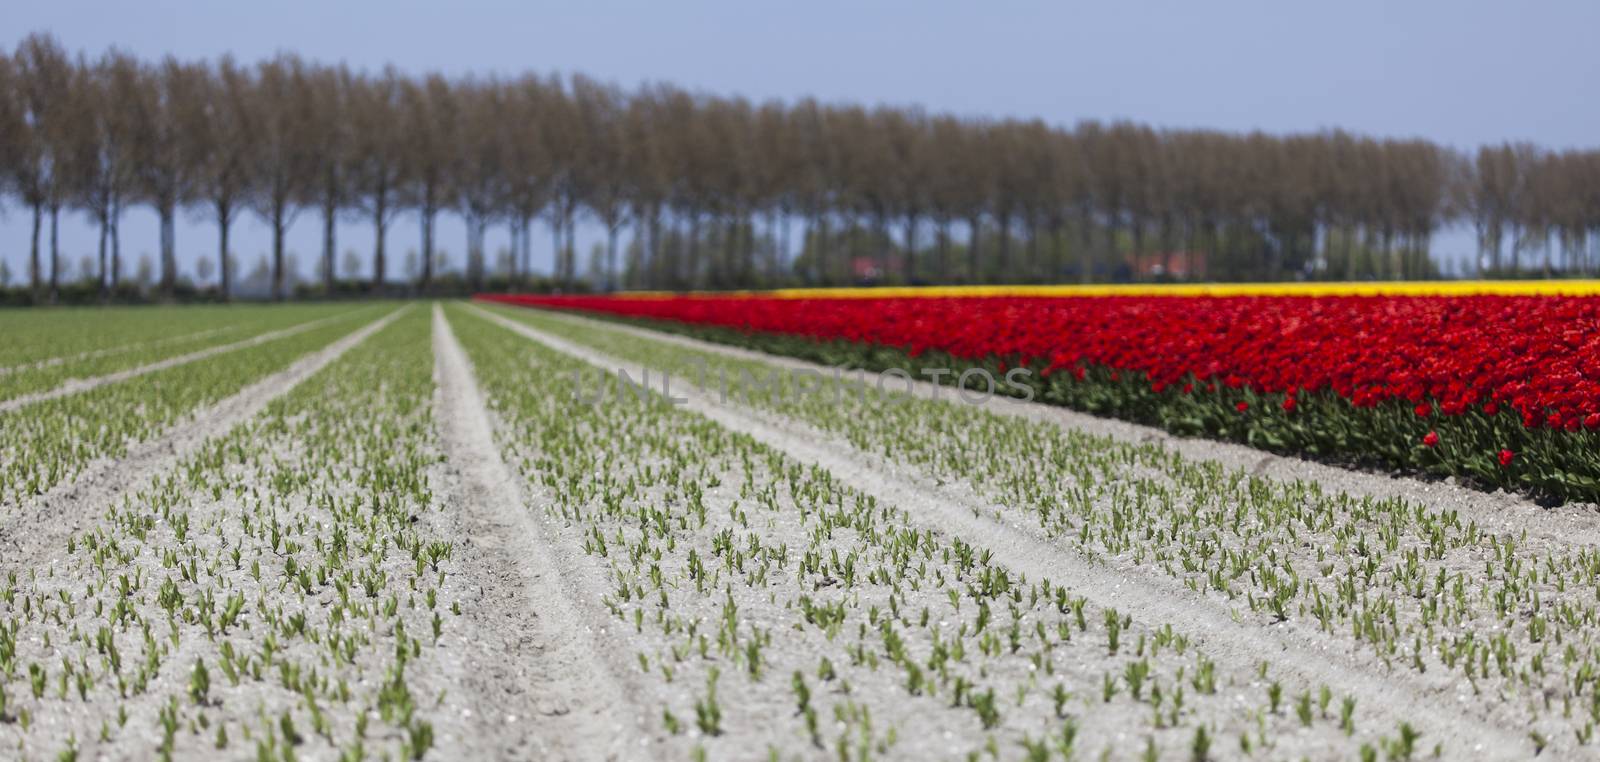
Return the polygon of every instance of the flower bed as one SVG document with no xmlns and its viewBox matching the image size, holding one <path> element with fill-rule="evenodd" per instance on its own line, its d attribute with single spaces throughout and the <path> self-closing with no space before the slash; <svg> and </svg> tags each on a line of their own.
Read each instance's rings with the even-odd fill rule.
<svg viewBox="0 0 1600 762">
<path fill-rule="evenodd" d="M 937 367 L 1028 367 L 1038 399 L 1158 426 L 1183 434 L 1212 436 L 1328 460 L 1465 478 L 1482 485 L 1518 488 L 1552 499 L 1600 499 L 1600 298 L 1551 296 L 1196 296 L 791 298 L 697 295 L 673 297 L 491 297 L 497 301 L 634 319 L 707 338 L 837 364 L 878 369 L 899 367 L 916 372 Z"/>
</svg>

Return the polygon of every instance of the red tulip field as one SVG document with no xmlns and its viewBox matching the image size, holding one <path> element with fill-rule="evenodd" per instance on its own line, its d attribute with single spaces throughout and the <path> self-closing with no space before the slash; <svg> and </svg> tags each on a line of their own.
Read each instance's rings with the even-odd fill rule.
<svg viewBox="0 0 1600 762">
<path fill-rule="evenodd" d="M 1462 478 L 1489 488 L 1504 487 L 1555 499 L 1600 499 L 1600 297 L 1519 296 L 927 297 L 869 298 L 796 298 L 693 296 L 674 298 L 579 297 L 500 297 L 511 303 L 650 321 L 660 328 L 782 354 L 876 370 L 966 366 L 1027 367 L 1034 397 L 1043 401 L 1160 427 L 1176 433 L 1241 441 L 1263 449 L 1345 463 Z"/>
</svg>

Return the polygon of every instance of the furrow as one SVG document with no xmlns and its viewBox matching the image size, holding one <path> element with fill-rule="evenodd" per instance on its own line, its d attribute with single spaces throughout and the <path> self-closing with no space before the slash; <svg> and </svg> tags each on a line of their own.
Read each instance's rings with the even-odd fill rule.
<svg viewBox="0 0 1600 762">
<path fill-rule="evenodd" d="M 1095 605 L 1115 608 L 1143 620 L 1180 622 L 1220 665 L 1244 671 L 1265 658 L 1272 658 L 1278 670 L 1308 685 L 1325 684 L 1337 691 L 1358 696 L 1364 707 L 1392 724 L 1407 721 L 1431 739 L 1442 739 L 1455 754 L 1471 753 L 1475 758 L 1518 758 L 1530 752 L 1526 731 L 1491 714 L 1456 708 L 1471 698 L 1450 690 L 1446 681 L 1419 681 L 1395 671 L 1381 674 L 1332 639 L 1286 626 L 1256 626 L 1236 620 L 1234 613 L 1173 581 L 1134 569 L 1117 569 L 1088 562 L 1073 551 L 1052 545 L 1021 528 L 989 519 L 992 509 L 957 489 L 932 483 L 895 469 L 836 440 L 720 400 L 686 384 L 670 388 L 687 409 L 752 438 L 804 464 L 826 469 L 846 484 L 886 504 L 903 508 L 912 521 L 991 549 L 1018 573 L 1062 580 Z M 494 313 L 477 309 L 478 314 L 524 337 L 612 372 L 625 372 L 638 381 L 647 368 L 590 349 Z"/>
<path fill-rule="evenodd" d="M 1240 444 L 1178 436 L 1154 427 L 1089 414 L 1054 405 L 995 395 L 984 408 L 996 414 L 1051 424 L 1065 429 L 1134 444 L 1154 443 L 1191 461 L 1207 461 L 1283 482 L 1308 481 L 1319 483 L 1326 492 L 1381 499 L 1399 498 L 1424 503 L 1435 510 L 1450 510 L 1492 532 L 1522 535 L 1558 546 L 1577 548 L 1600 545 L 1600 509 L 1591 504 L 1573 503 L 1547 508 L 1519 495 L 1503 492 L 1488 493 L 1446 482 L 1431 482 L 1409 477 L 1354 470 L 1323 463 L 1269 453 Z M 780 356 L 612 321 L 602 321 L 568 312 L 540 311 L 553 319 L 622 333 L 667 344 L 791 370 L 832 374 L 835 368 L 795 358 Z M 896 378 L 894 389 L 905 388 L 919 399 L 950 398 L 953 390 L 918 379 L 907 384 Z"/>
<path fill-rule="evenodd" d="M 303 357 L 286 368 L 256 381 L 233 395 L 191 415 L 186 422 L 170 427 L 164 434 L 131 447 L 123 458 L 98 461 L 77 477 L 56 486 L 19 506 L 0 529 L 0 572 L 25 569 L 65 551 L 66 538 L 91 526 L 120 495 L 136 491 L 168 472 L 203 447 L 208 440 L 225 435 L 237 425 L 257 415 L 272 402 L 398 318 L 408 307 L 402 307 Z"/>
<path fill-rule="evenodd" d="M 74 379 L 49 390 L 20 396 L 0 402 L 0 414 L 46 400 L 67 396 L 166 369 L 191 363 L 224 353 L 251 347 L 304 332 L 321 325 L 347 316 L 340 314 L 261 334 L 239 341 L 204 349 L 140 366 L 87 379 Z"/>
<path fill-rule="evenodd" d="M 441 434 L 455 483 L 453 498 L 467 531 L 486 599 L 506 601 L 511 608 L 496 613 L 477 606 L 484 637 L 502 636 L 510 650 L 500 653 L 478 652 L 458 665 L 472 690 L 495 703 L 493 715 L 518 725 L 515 732 L 500 731 L 505 740 L 494 756 L 559 760 L 626 759 L 636 754 L 648 731 L 623 684 L 626 671 L 602 657 L 604 620 L 584 610 L 599 592 L 584 590 L 565 570 L 581 562 L 551 538 L 534 518 L 520 484 L 502 458 L 493 434 L 493 427 L 470 362 L 439 307 L 434 306 L 433 329 Z"/>
<path fill-rule="evenodd" d="M 25 371 L 39 370 L 67 363 L 93 359 L 181 341 L 198 339 L 237 329 L 238 325 L 228 325 L 185 334 L 146 341 L 136 342 L 106 349 L 91 350 L 70 355 L 56 357 L 0 368 L 0 376 Z"/>
</svg>

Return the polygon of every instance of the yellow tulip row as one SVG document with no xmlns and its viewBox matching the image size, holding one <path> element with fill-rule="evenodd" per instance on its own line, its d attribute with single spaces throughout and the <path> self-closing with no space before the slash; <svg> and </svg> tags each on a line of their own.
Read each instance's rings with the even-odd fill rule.
<svg viewBox="0 0 1600 762">
<path fill-rule="evenodd" d="M 1466 280 L 1458 281 L 1230 283 L 1182 284 L 1006 285 L 849 287 L 839 288 L 794 288 L 765 291 L 687 292 L 643 291 L 620 294 L 621 298 L 669 298 L 683 296 L 767 297 L 792 299 L 815 298 L 992 297 L 1149 296 L 1388 296 L 1543 295 L 1586 296 L 1600 295 L 1600 280 Z"/>
</svg>

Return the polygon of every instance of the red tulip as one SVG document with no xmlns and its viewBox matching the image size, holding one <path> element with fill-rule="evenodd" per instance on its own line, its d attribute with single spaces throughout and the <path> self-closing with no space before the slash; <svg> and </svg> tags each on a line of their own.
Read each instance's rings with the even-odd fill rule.
<svg viewBox="0 0 1600 762">
<path fill-rule="evenodd" d="M 1439 438 L 1436 432 L 1430 430 L 1422 439 L 1422 444 L 1427 447 L 1431 448 L 1437 445 Z"/>
<path fill-rule="evenodd" d="M 1130 373 L 1151 386 L 1183 384 L 1192 392 L 1214 392 L 1220 385 L 1261 394 L 1333 393 L 1364 409 L 1403 399 L 1419 416 L 1481 414 L 1495 416 L 1506 406 L 1529 428 L 1600 428 L 1600 370 L 1600 298 L 1541 296 L 1213 297 L 1121 296 L 1070 297 L 958 296 L 840 298 L 697 295 L 670 297 L 538 296 L 496 297 L 510 303 L 602 313 L 828 341 L 837 340 L 916 352 L 939 352 L 970 361 L 1005 358 L 1006 369 L 1044 359 L 1051 370 L 1070 369 L 1082 381 L 1086 370 L 1100 369 L 1115 381 Z M 1381 324 L 1382 332 L 1358 328 Z"/>
<path fill-rule="evenodd" d="M 1506 467 L 1510 465 L 1515 457 L 1515 453 L 1507 449 L 1502 449 L 1498 455 L 1498 459 L 1499 463 L 1502 467 Z"/>
</svg>

